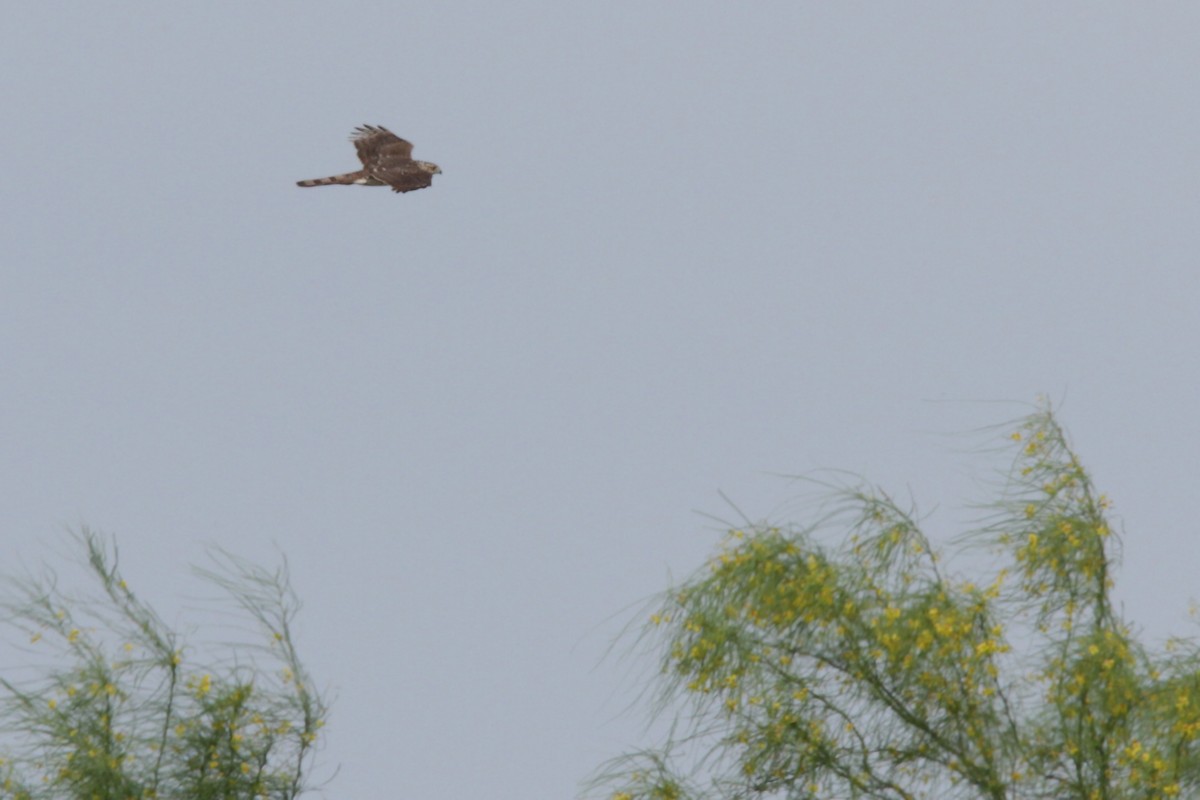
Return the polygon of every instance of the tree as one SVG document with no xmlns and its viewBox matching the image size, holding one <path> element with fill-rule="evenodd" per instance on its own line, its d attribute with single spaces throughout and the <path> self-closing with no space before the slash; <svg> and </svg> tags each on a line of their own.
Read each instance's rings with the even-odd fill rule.
<svg viewBox="0 0 1200 800">
<path fill-rule="evenodd" d="M 196 571 L 226 592 L 263 633 L 265 644 L 229 644 L 232 655 L 205 665 L 129 587 L 118 571 L 116 546 L 86 530 L 76 538 L 85 549 L 88 570 L 99 586 L 100 594 L 76 599 L 60 591 L 53 573 L 35 579 L 13 579 L 3 606 L 7 623 L 21 632 L 32 677 L 13 678 L 13 667 L 0 670 L 3 757 L 0 761 L 0 798 L 7 800 L 142 800 L 176 798 L 191 800 L 292 800 L 305 789 L 309 765 L 327 709 L 298 657 L 290 626 L 300 605 L 288 582 L 286 565 L 272 573 L 224 553 L 215 553 L 213 568 Z"/>
<path fill-rule="evenodd" d="M 1200 655 L 1194 643 L 1172 639 L 1161 654 L 1142 646 L 1110 600 L 1118 542 L 1106 515 L 1109 500 L 1098 494 L 1048 405 L 1005 430 L 1018 454 L 985 526 L 957 540 L 959 548 L 986 548 L 985 578 L 973 581 L 952 577 L 915 517 L 879 490 L 858 487 L 838 490 L 831 512 L 815 525 L 799 529 L 755 525 L 733 530 L 708 567 L 666 595 L 643 631 L 662 660 L 657 708 L 674 719 L 667 744 L 610 761 L 595 782 L 617 800 L 769 796 L 796 798 L 1044 798 L 1094 800 L 1196 796 L 1200 788 Z M 839 537 L 818 535 L 839 528 Z"/>
</svg>

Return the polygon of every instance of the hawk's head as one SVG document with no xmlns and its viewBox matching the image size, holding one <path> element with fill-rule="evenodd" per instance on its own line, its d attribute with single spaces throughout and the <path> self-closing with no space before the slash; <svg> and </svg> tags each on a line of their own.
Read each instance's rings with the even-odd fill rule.
<svg viewBox="0 0 1200 800">
<path fill-rule="evenodd" d="M 420 161 L 416 161 L 415 164 L 424 171 L 432 175 L 435 174 L 440 174 L 443 172 L 438 165 L 430 162 Z"/>
</svg>

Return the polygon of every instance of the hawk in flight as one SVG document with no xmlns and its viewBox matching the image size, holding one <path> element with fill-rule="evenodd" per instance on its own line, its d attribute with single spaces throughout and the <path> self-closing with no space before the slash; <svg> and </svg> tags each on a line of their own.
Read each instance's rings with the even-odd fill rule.
<svg viewBox="0 0 1200 800">
<path fill-rule="evenodd" d="M 381 126 L 362 125 L 350 137 L 356 148 L 358 156 L 364 168 L 359 171 L 319 179 L 298 181 L 299 187 L 308 187 L 338 184 L 342 185 L 391 186 L 394 192 L 401 193 L 429 187 L 435 174 L 440 174 L 441 170 L 436 164 L 412 159 L 412 144 Z"/>
</svg>

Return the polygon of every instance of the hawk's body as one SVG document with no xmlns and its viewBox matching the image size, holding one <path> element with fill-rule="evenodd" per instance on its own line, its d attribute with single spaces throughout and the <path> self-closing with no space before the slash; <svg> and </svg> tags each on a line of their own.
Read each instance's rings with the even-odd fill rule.
<svg viewBox="0 0 1200 800">
<path fill-rule="evenodd" d="M 297 185 L 303 187 L 330 185 L 362 185 L 373 186 L 390 185 L 395 192 L 406 192 L 431 186 L 433 175 L 441 173 L 441 169 L 433 163 L 411 159 L 412 145 L 381 126 L 364 125 L 356 129 L 351 137 L 364 170 L 319 179 L 299 181 Z"/>
</svg>

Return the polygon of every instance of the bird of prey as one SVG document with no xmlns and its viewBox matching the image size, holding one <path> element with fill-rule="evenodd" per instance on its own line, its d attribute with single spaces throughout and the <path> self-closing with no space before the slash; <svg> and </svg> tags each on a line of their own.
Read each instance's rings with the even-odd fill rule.
<svg viewBox="0 0 1200 800">
<path fill-rule="evenodd" d="M 412 159 L 412 144 L 381 126 L 363 125 L 356 129 L 350 137 L 364 168 L 359 171 L 319 179 L 298 181 L 297 186 L 308 187 L 338 184 L 342 185 L 391 186 L 394 192 L 402 193 L 429 187 L 435 174 L 440 174 L 441 170 L 436 164 Z"/>
</svg>

